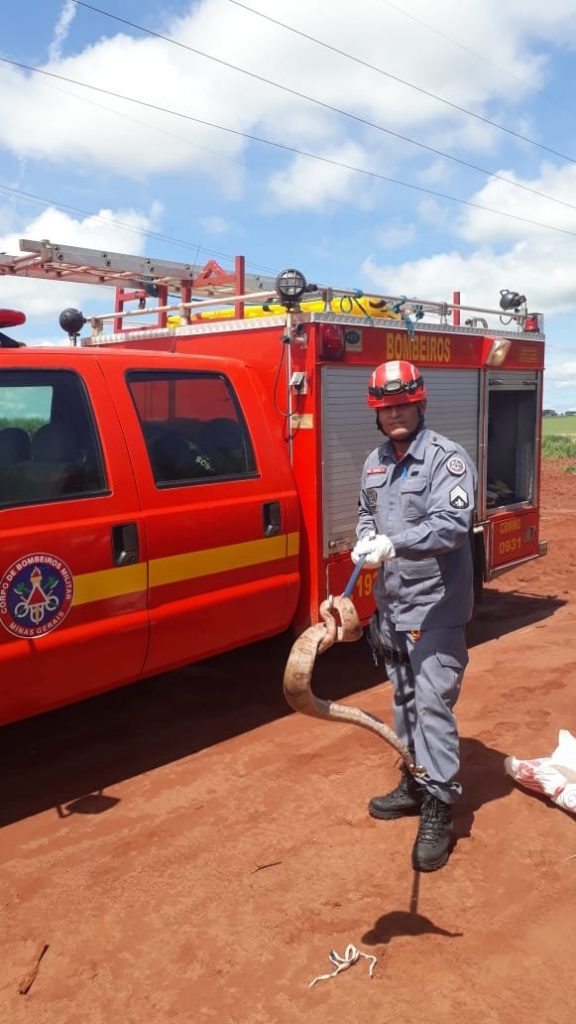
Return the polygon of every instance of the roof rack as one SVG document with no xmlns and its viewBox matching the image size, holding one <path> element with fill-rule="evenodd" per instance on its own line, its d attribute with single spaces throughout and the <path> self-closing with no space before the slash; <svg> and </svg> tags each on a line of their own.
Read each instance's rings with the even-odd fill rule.
<svg viewBox="0 0 576 1024">
<path fill-rule="evenodd" d="M 183 290 L 192 289 L 197 296 L 226 298 L 235 293 L 269 291 L 274 289 L 274 278 L 245 274 L 243 257 L 236 257 L 234 272 L 228 273 L 213 259 L 203 266 L 154 259 L 101 250 L 54 244 L 47 240 L 20 239 L 19 248 L 28 255 L 20 256 L 0 255 L 0 276 L 6 275 L 138 289 L 153 295 L 155 288 L 164 287 L 169 294 L 181 295 Z"/>
<path fill-rule="evenodd" d="M 237 296 L 274 292 L 274 279 L 245 273 L 245 257 L 237 256 L 234 261 L 234 270 L 228 273 L 213 259 L 203 266 L 160 260 L 101 250 L 55 244 L 47 240 L 19 239 L 19 247 L 26 255 L 19 257 L 0 254 L 0 276 L 4 275 L 108 286 L 116 289 L 114 327 L 117 332 L 122 330 L 126 303 L 138 301 L 140 310 L 145 312 L 148 297 L 157 299 L 160 308 L 169 306 L 169 295 L 176 295 L 185 306 L 192 303 L 192 298 L 208 300 L 220 299 L 224 302 L 234 302 L 236 317 L 243 316 L 243 303 Z M 165 327 L 167 314 L 163 309 L 158 316 L 157 327 Z"/>
<path fill-rule="evenodd" d="M 220 304 L 234 306 L 234 318 L 243 319 L 245 303 L 265 302 L 277 295 L 275 278 L 246 274 L 244 256 L 235 257 L 233 271 L 225 271 L 214 259 L 201 266 L 100 250 L 55 244 L 47 240 L 20 239 L 19 246 L 24 256 L 0 255 L 0 276 L 5 275 L 109 286 L 116 289 L 114 312 L 91 319 L 97 334 L 101 335 L 104 321 L 113 321 L 113 333 L 120 333 L 124 328 L 124 317 L 157 315 L 156 323 L 147 328 L 166 328 L 170 312 L 178 312 L 188 324 L 195 310 Z M 306 286 L 306 300 L 315 296 L 323 301 L 326 312 L 334 309 L 333 299 L 337 301 L 338 313 L 346 314 L 345 302 L 362 310 L 361 300 L 368 299 L 401 315 L 409 327 L 429 315 L 446 324 L 460 325 L 461 314 L 474 314 L 464 322 L 469 327 L 489 327 L 484 315 L 498 316 L 503 325 L 514 323 L 517 330 L 541 334 L 542 322 L 539 314 L 528 314 L 525 297 L 502 289 L 501 298 L 510 297 L 513 303 L 495 310 L 461 305 L 459 292 L 453 292 L 452 302 L 422 300 L 407 296 L 368 295 L 355 289 L 313 284 Z M 137 309 L 126 310 L 126 303 L 138 302 Z M 158 301 L 156 306 L 146 307 L 149 297 Z"/>
</svg>

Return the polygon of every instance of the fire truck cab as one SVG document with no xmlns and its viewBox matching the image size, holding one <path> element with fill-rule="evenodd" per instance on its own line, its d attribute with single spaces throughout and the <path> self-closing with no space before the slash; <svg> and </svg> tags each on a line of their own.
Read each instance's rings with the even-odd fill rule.
<svg viewBox="0 0 576 1024">
<path fill-rule="evenodd" d="M 364 460 L 380 439 L 365 399 L 370 370 L 384 360 L 407 359 L 421 367 L 428 389 L 427 425 L 460 443 L 477 463 L 479 477 L 473 542 L 478 584 L 545 551 L 539 536 L 539 463 L 544 339 L 540 316 L 528 313 L 524 297 L 504 291 L 499 311 L 466 308 L 453 296 L 451 303 L 425 302 L 311 285 L 296 270 L 283 273 L 275 282 L 246 276 L 241 257 L 230 274 L 213 263 L 202 268 L 24 240 L 25 257 L 0 256 L 0 274 L 104 284 L 117 288 L 113 312 L 86 317 L 77 310 L 65 310 L 60 319 L 73 343 L 60 347 L 21 347 L 7 336 L 0 351 L 0 723 L 9 722 L 272 635 L 316 621 L 320 602 L 330 593 L 341 593 L 350 575 L 360 474 Z M 353 594 L 363 622 L 372 614 L 374 572 L 363 571 Z M 0 324 L 11 326 L 9 310 Z M 488 315 L 501 325 L 489 328 Z"/>
</svg>

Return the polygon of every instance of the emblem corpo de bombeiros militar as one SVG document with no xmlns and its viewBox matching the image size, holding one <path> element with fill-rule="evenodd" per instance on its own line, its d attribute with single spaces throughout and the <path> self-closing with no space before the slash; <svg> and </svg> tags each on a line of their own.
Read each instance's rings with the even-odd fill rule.
<svg viewBox="0 0 576 1024">
<path fill-rule="evenodd" d="M 60 625 L 71 607 L 74 587 L 72 574 L 69 568 L 61 559 L 47 553 L 36 553 L 21 557 L 9 567 L 0 580 L 0 621 L 3 627 L 16 638 L 35 638 L 46 634 Z"/>
</svg>

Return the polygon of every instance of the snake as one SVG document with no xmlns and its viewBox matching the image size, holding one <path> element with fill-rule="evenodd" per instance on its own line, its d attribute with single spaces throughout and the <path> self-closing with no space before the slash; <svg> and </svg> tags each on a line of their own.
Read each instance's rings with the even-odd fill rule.
<svg viewBox="0 0 576 1024">
<path fill-rule="evenodd" d="M 295 641 L 288 656 L 283 679 L 283 690 L 285 698 L 292 709 L 305 715 L 326 720 L 356 725 L 374 733 L 390 745 L 400 756 L 408 772 L 415 778 L 423 778 L 427 770 L 416 764 L 409 750 L 392 729 L 378 717 L 359 708 L 318 698 L 312 690 L 311 681 L 316 658 L 338 642 L 354 642 L 361 638 L 363 630 L 357 611 L 351 599 L 344 595 L 335 597 L 331 596 L 322 602 L 319 609 L 319 622 L 308 627 Z"/>
</svg>

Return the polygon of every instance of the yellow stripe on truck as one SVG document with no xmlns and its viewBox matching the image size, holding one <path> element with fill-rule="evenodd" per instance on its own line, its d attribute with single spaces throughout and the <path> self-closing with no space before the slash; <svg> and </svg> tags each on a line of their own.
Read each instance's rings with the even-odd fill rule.
<svg viewBox="0 0 576 1024">
<path fill-rule="evenodd" d="M 297 537 L 296 533 L 260 539 L 256 541 L 248 542 L 152 560 L 149 565 L 150 571 L 150 587 L 159 586 L 210 575 L 282 559 L 288 557 L 291 538 Z"/>
<path fill-rule="evenodd" d="M 147 563 L 139 563 L 131 566 L 119 567 L 107 570 L 79 575 L 74 577 L 74 592 L 72 605 L 77 606 L 92 602 L 111 599 L 129 594 L 147 590 Z"/>
<path fill-rule="evenodd" d="M 74 576 L 73 606 L 111 599 L 147 590 L 147 576 L 149 572 L 149 587 L 160 586 L 274 561 L 297 555 L 299 551 L 299 533 L 292 533 L 269 538 L 154 559 L 148 563 L 141 563 L 131 566 L 120 567 Z"/>
</svg>

